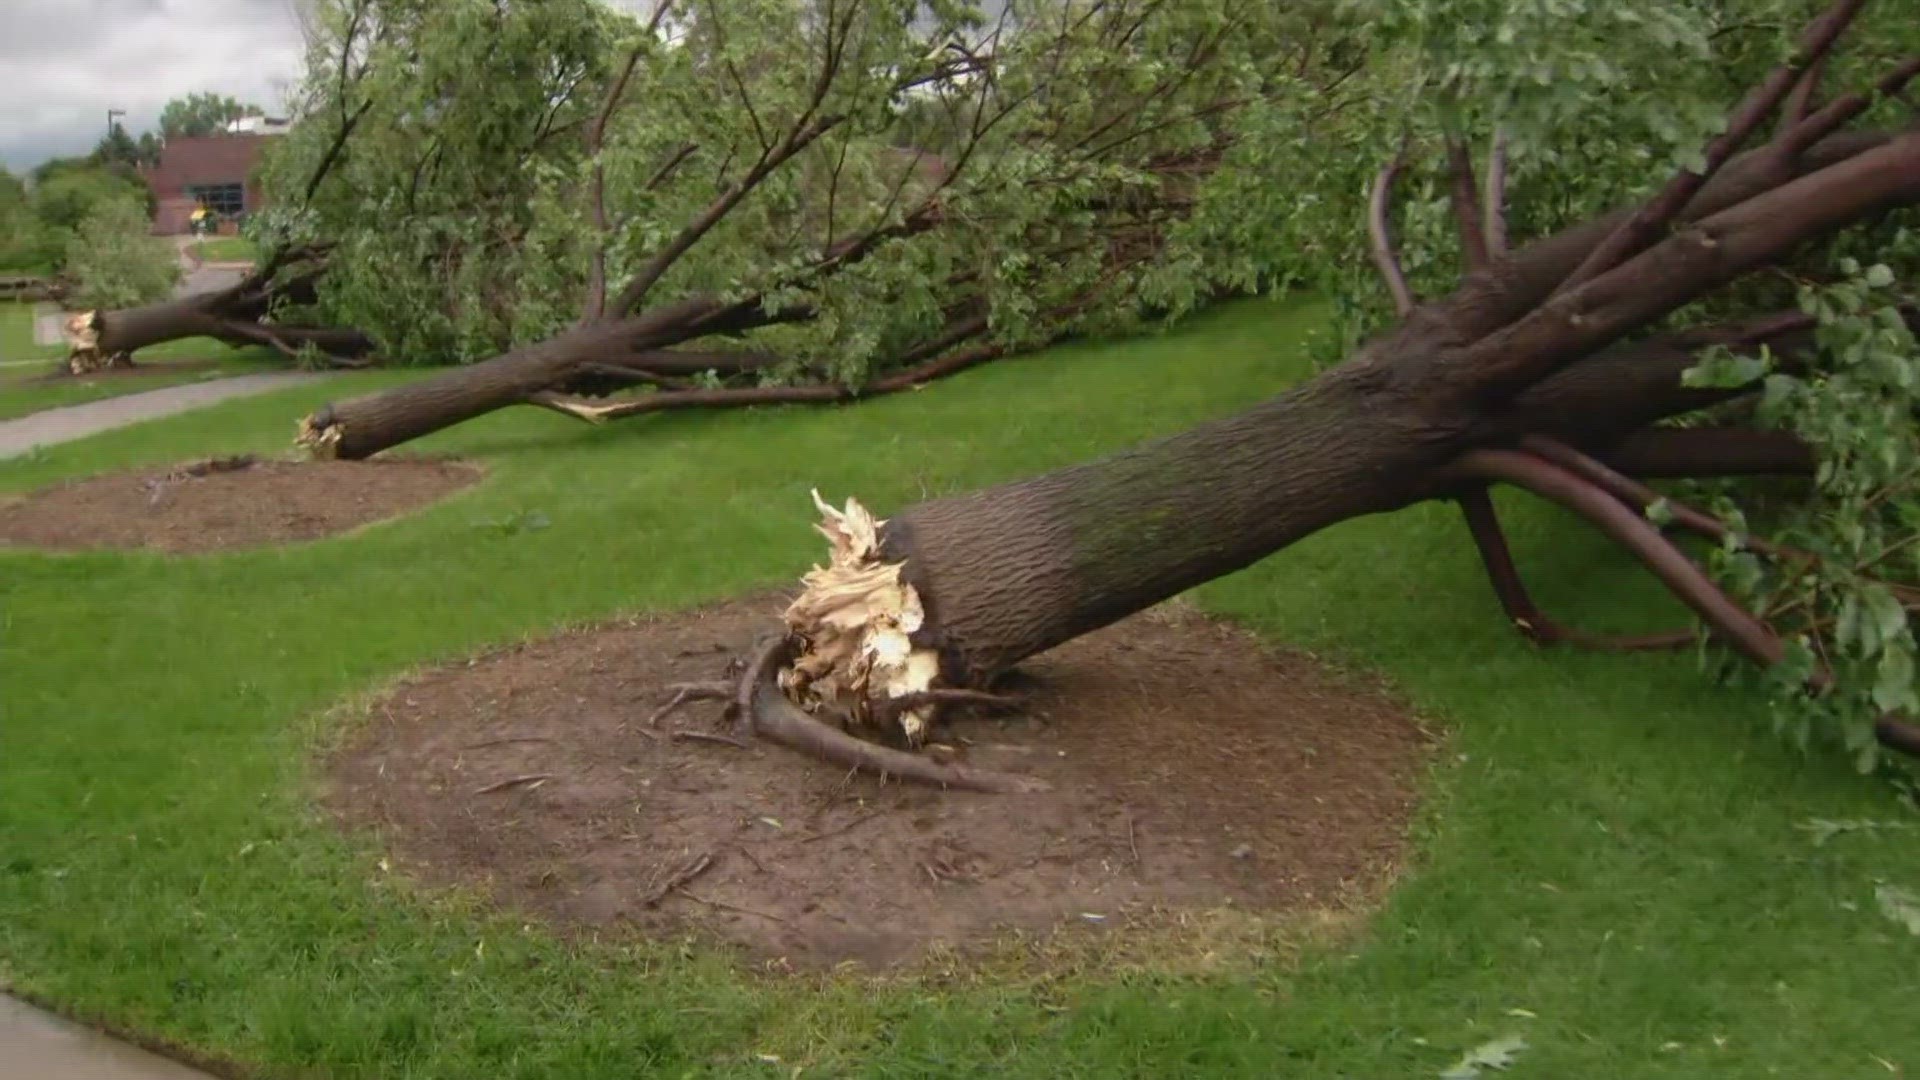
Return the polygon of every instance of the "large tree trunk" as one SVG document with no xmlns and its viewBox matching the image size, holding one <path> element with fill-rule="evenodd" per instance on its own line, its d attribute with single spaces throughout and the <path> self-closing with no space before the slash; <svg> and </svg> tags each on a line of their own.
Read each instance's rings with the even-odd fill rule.
<svg viewBox="0 0 1920 1080">
<path fill-rule="evenodd" d="M 903 578 L 918 591 L 927 617 L 913 644 L 940 652 L 942 680 L 960 686 L 984 685 L 993 675 L 1026 658 L 1264 557 L 1320 529 L 1344 520 L 1400 507 L 1439 493 L 1438 468 L 1457 453 L 1468 425 L 1432 410 L 1420 382 L 1380 372 L 1342 369 L 1238 415 L 1090 464 L 915 507 L 888 521 L 882 531 L 882 559 L 903 565 Z"/>
<path fill-rule="evenodd" d="M 1773 183 L 1666 239 L 1556 296 L 1554 286 L 1612 233 L 1588 228 L 1554 238 L 1478 274 L 1453 296 L 1417 309 L 1338 368 L 1250 410 L 1090 464 L 912 507 L 878 526 L 857 504 L 842 512 L 823 507 L 833 564 L 815 571 L 786 615 L 797 653 L 781 684 L 806 707 L 872 724 L 879 717 L 904 720 L 897 733 L 917 742 L 931 723 L 926 710 L 889 706 L 900 699 L 928 700 L 942 688 L 983 688 L 1017 662 L 1263 558 L 1324 527 L 1431 498 L 1461 498 L 1508 610 L 1524 631 L 1536 613 L 1515 578 L 1482 492 L 1489 482 L 1517 483 L 1584 514 L 1632 551 L 1731 645 L 1763 665 L 1785 654 L 1777 635 L 1722 593 L 1641 515 L 1657 495 L 1578 447 L 1609 450 L 1628 467 L 1653 475 L 1805 471 L 1811 458 L 1789 439 L 1741 432 L 1648 432 L 1645 425 L 1743 392 L 1686 388 L 1679 377 L 1702 346 L 1770 347 L 1791 360 L 1810 344 L 1809 317 L 1799 312 L 1606 347 L 1669 312 L 1842 227 L 1920 200 L 1920 133 L 1907 133 L 1796 180 Z M 1920 729 L 1888 716 L 1877 731 L 1889 746 L 1920 745 Z M 1680 525 L 1714 537 L 1727 530 L 1708 516 L 1683 507 Z M 962 780 L 927 769 L 920 778 L 949 784 Z"/>
</svg>

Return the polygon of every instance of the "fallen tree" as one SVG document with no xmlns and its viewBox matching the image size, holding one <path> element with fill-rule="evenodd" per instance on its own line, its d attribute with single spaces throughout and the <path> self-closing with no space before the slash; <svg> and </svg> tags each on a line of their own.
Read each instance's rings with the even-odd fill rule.
<svg viewBox="0 0 1920 1080">
<path fill-rule="evenodd" d="M 1812 396 L 1850 372 L 1830 366 L 1796 387 L 1789 371 L 1861 361 L 1914 364 L 1913 310 L 1891 271 L 1834 259 L 1854 235 L 1888 245 L 1888 216 L 1920 202 L 1920 129 L 1844 133 L 1840 130 L 1920 73 L 1920 55 L 1894 59 L 1873 88 L 1817 105 L 1811 88 L 1864 4 L 1839 0 L 1806 27 L 1790 59 L 1756 82 L 1701 153 L 1637 207 L 1505 252 L 1502 191 L 1478 198 L 1463 152 L 1446 155 L 1465 278 L 1448 296 L 1422 303 L 1408 284 L 1388 224 L 1397 165 L 1380 172 L 1372 205 L 1373 260 L 1393 295 L 1398 319 L 1334 369 L 1253 409 L 1102 460 L 906 509 L 881 522 L 857 505 L 821 509 L 831 551 L 736 685 L 680 688 L 677 700 L 728 699 L 739 737 L 762 734 L 853 767 L 954 786 L 1017 791 L 1022 782 L 856 739 L 848 731 L 910 747 L 928 741 L 944 707 L 976 705 L 1017 662 L 1247 565 L 1333 524 L 1434 499 L 1459 502 L 1507 613 L 1533 640 L 1635 647 L 1673 644 L 1674 636 L 1616 642 L 1557 626 L 1536 609 L 1519 580 L 1485 491 L 1495 483 L 1516 486 L 1568 508 L 1624 547 L 1693 610 L 1715 639 L 1820 702 L 1852 710 L 1830 733 L 1874 763 L 1873 743 L 1920 754 L 1920 730 L 1898 714 L 1913 707 L 1912 637 L 1905 621 L 1920 597 L 1892 563 L 1918 535 L 1910 503 L 1887 536 L 1862 524 L 1913 496 L 1912 438 L 1859 447 L 1857 429 L 1815 448 L 1800 433 L 1663 426 L 1663 420 Z M 1803 473 L 1816 457 L 1825 495 L 1854 499 L 1853 531 L 1871 533 L 1848 557 L 1753 538 L 1742 522 L 1664 497 L 1635 478 Z M 1703 534 L 1745 565 L 1773 565 L 1771 622 L 1733 598 L 1666 531 Z M 1709 315 L 1761 297 L 1775 269 L 1825 261 L 1838 270 L 1799 291 L 1801 305 L 1706 322 Z M 1833 664 L 1846 655 L 1878 660 L 1876 684 L 1850 690 L 1836 683 Z M 1848 588 L 1830 610 L 1799 584 L 1829 572 Z M 1910 396 L 1877 413 L 1889 424 L 1912 424 Z M 1772 140 L 1736 157 L 1777 114 Z M 1777 629 L 1800 607 L 1789 638 Z M 1660 329 L 1688 312 L 1694 325 Z"/>
<path fill-rule="evenodd" d="M 1001 4 L 994 19 L 951 6 L 875 0 L 761 0 L 679 5 L 662 0 L 605 73 L 599 106 L 580 122 L 581 165 L 543 196 L 576 208 L 513 233 L 519 251 L 553 252 L 537 283 L 561 282 L 572 295 L 563 321 L 526 279 L 503 286 L 518 310 L 546 310 L 546 330 L 500 355 L 397 389 L 329 405 L 301 422 L 299 443 L 320 454 L 357 459 L 502 408 L 528 404 L 594 423 L 670 410 L 838 402 L 901 391 L 1043 343 L 1190 307 L 1197 296 L 1250 287 L 1257 276 L 1208 222 L 1226 209 L 1205 199 L 1206 185 L 1241 139 L 1243 116 L 1283 107 L 1329 116 L 1355 63 L 1294 32 L 1317 17 L 1237 0 L 1174 8 L 1145 0 L 1086 6 L 1047 1 Z M 909 115 L 917 146 L 898 146 Z"/>
<path fill-rule="evenodd" d="M 333 244 L 294 235 L 286 225 L 305 216 L 342 161 L 348 145 L 373 100 L 363 89 L 372 56 L 386 43 L 387 28 L 371 18 L 372 0 L 348 0 L 337 43 L 328 56 L 337 71 L 336 115 L 311 118 L 301 136 L 323 139 L 322 148 L 293 175 L 275 174 L 267 196 L 276 205 L 266 213 L 266 254 L 246 276 L 231 286 L 130 308 L 80 311 L 66 319 L 67 367 L 75 375 L 101 367 L 130 366 L 137 351 L 167 342 L 204 336 L 235 346 L 267 346 L 294 360 L 349 367 L 364 366 L 377 346 L 369 335 L 347 326 L 285 322 L 293 312 L 313 312 Z"/>
<path fill-rule="evenodd" d="M 67 366 L 74 375 L 105 367 L 130 365 L 135 351 L 169 341 L 205 336 L 236 346 L 265 345 L 294 360 L 312 356 L 335 366 L 359 366 L 375 349 L 371 338 L 355 329 L 318 326 L 281 325 L 269 318 L 283 307 L 312 304 L 316 280 L 324 270 L 324 250 L 284 248 L 265 259 L 241 281 L 219 290 L 173 298 L 145 306 L 107 311 L 83 311 L 68 317 L 65 326 L 69 347 Z"/>
<path fill-rule="evenodd" d="M 80 312 L 68 322 L 72 369 L 130 363 L 137 350 L 184 338 L 206 335 L 233 345 L 262 345 L 307 363 L 362 367 L 374 358 L 421 363 L 451 363 L 460 353 L 443 336 L 420 339 L 390 322 L 364 318 L 369 294 L 394 293 L 403 283 L 381 259 L 410 258 L 414 274 L 449 276 L 449 266 L 469 256 L 457 227 L 449 235 L 422 238 L 414 224 L 477 222 L 512 242 L 525 232 L 535 165 L 564 169 L 574 162 L 550 153 L 589 105 L 580 91 L 602 72 L 605 24 L 590 1 L 504 6 L 452 0 L 410 5 L 380 0 L 313 0 L 301 21 L 308 36 L 306 77 L 293 105 L 294 128 L 265 151 L 259 179 L 266 201 L 249 226 L 265 255 L 252 274 L 229 287 L 140 307 Z M 443 99 L 487 102 L 485 124 L 447 116 Z M 414 82 L 397 86 L 386 76 L 396 68 L 410 69 Z M 410 161 L 411 178 L 389 172 L 397 155 Z M 414 308 L 412 323 L 431 324 L 435 311 Z M 421 43 L 430 45 L 449 64 L 426 62 Z"/>
</svg>

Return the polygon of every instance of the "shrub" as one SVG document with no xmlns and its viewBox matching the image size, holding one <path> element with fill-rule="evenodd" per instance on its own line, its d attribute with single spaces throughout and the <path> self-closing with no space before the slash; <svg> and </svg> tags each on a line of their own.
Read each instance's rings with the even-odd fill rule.
<svg viewBox="0 0 1920 1080">
<path fill-rule="evenodd" d="M 156 301 L 168 295 L 180 277 L 177 259 L 171 244 L 148 235 L 148 217 L 136 199 L 110 199 L 91 209 L 66 247 L 66 270 L 75 283 L 74 298 L 81 305 L 94 308 L 118 308 Z"/>
</svg>

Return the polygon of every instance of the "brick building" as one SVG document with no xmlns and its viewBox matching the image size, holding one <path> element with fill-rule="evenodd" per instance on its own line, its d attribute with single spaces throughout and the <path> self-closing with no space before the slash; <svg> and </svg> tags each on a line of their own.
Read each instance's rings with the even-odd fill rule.
<svg viewBox="0 0 1920 1080">
<path fill-rule="evenodd" d="M 190 215 L 201 204 L 218 213 L 223 226 L 259 208 L 263 199 L 253 172 L 265 147 L 273 136 L 261 134 L 225 134 L 201 137 L 176 137 L 165 142 L 157 165 L 142 172 L 157 200 L 153 232 L 163 235 L 180 234 L 190 231 Z"/>
</svg>

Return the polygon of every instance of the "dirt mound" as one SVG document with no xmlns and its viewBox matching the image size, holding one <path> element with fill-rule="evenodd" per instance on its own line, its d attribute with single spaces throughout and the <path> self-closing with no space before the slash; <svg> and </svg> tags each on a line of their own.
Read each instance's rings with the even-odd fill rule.
<svg viewBox="0 0 1920 1080">
<path fill-rule="evenodd" d="M 203 552 L 324 538 L 413 510 L 478 481 L 479 468 L 454 461 L 407 458 L 366 461 L 278 461 L 239 457 L 195 462 L 167 468 L 109 474 L 63 483 L 0 502 L 0 543 L 54 550 L 149 549 L 173 552 Z"/>
<path fill-rule="evenodd" d="M 1269 650 L 1244 631 L 1188 613 L 1162 610 L 1140 615 L 1031 661 L 1011 687 L 1030 704 L 1020 717 L 957 720 L 949 737 L 973 763 L 1044 777 L 1054 789 L 1041 795 L 976 795 L 855 777 L 776 746 L 736 747 L 673 737 L 674 731 L 713 731 L 717 706 L 646 728 L 667 684 L 713 678 L 777 616 L 777 598 L 562 634 L 407 678 L 370 707 L 365 725 L 333 760 L 327 802 L 347 823 L 375 826 L 404 868 L 437 883 L 482 882 L 511 907 L 576 925 L 629 922 L 654 935 L 692 932 L 738 944 L 759 961 L 802 969 L 853 960 L 877 968 L 912 962 L 935 947 L 967 952 L 1007 932 L 1083 926 L 1107 933 L 1225 907 L 1263 914 L 1345 907 L 1383 886 L 1398 859 L 1428 736 L 1391 700 L 1302 656 Z"/>
</svg>

